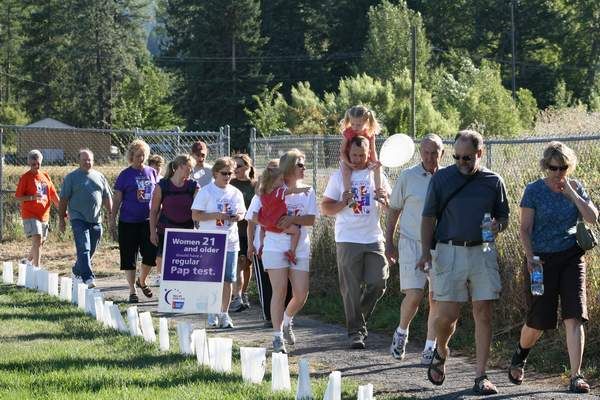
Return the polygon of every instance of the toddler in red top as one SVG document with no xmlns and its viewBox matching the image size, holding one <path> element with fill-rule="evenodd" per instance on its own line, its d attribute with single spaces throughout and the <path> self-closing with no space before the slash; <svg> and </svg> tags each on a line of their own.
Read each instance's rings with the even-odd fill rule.
<svg viewBox="0 0 600 400">
<path fill-rule="evenodd" d="M 350 144 L 352 139 L 357 136 L 363 136 L 369 140 L 368 167 L 374 170 L 374 178 L 376 190 L 376 194 L 375 199 L 387 203 L 386 197 L 381 190 L 381 165 L 378 159 L 375 141 L 375 136 L 380 132 L 380 127 L 375 117 L 374 112 L 361 105 L 357 105 L 347 110 L 344 117 L 340 122 L 340 130 L 343 137 L 340 152 L 340 165 L 344 188 L 344 192 L 352 193 L 351 181 L 352 169 L 353 166 L 350 160 Z M 355 202 L 353 198 L 348 204 L 351 208 Z"/>
<path fill-rule="evenodd" d="M 285 196 L 291 194 L 306 193 L 311 190 L 311 187 L 290 189 L 284 184 L 282 171 L 277 167 L 267 167 L 262 174 L 259 185 L 259 192 L 261 203 L 261 207 L 257 216 L 259 224 L 264 228 L 261 231 L 261 243 L 263 243 L 265 231 L 280 233 L 286 233 L 291 235 L 290 249 L 285 254 L 289 261 L 295 264 L 296 260 L 295 253 L 299 242 L 301 230 L 299 225 L 292 225 L 285 229 L 282 229 L 277 226 L 280 219 L 288 214 L 287 206 L 285 202 Z"/>
</svg>

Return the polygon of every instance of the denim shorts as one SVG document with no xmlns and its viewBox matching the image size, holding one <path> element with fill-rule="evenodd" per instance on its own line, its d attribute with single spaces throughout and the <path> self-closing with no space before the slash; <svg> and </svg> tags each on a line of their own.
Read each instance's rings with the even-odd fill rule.
<svg viewBox="0 0 600 400">
<path fill-rule="evenodd" d="M 237 264 L 238 255 L 238 251 L 227 251 L 226 255 L 225 268 L 224 281 L 231 283 L 236 282 Z"/>
</svg>

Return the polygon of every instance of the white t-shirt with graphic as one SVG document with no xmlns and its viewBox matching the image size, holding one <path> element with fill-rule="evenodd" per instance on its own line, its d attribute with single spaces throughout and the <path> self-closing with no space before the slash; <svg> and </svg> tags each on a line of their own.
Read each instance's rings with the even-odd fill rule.
<svg viewBox="0 0 600 400">
<path fill-rule="evenodd" d="M 318 212 L 315 191 L 311 189 L 308 193 L 292 194 L 285 197 L 285 201 L 287 206 L 287 215 L 301 216 L 308 215 L 313 215 L 318 218 Z M 266 231 L 263 247 L 263 252 L 271 251 L 274 252 L 287 252 L 290 248 L 291 240 L 291 236 L 285 233 L 277 233 Z M 310 235 L 311 227 L 302 225 L 300 238 L 296 253 L 297 258 L 309 258 L 310 254 Z"/>
<path fill-rule="evenodd" d="M 352 208 L 346 207 L 336 214 L 335 229 L 335 242 L 343 242 L 367 244 L 379 242 L 384 240 L 383 232 L 380 226 L 380 204 L 374 198 L 375 187 L 373 172 L 368 169 L 353 171 L 351 179 L 352 185 L 352 190 L 355 204 Z M 336 201 L 341 201 L 344 189 L 342 175 L 339 170 L 331 175 L 323 196 Z M 382 175 L 382 187 L 389 193 L 391 188 L 386 177 Z"/>
<path fill-rule="evenodd" d="M 235 214 L 244 214 L 246 210 L 243 198 L 241 191 L 229 184 L 224 188 L 217 187 L 213 181 L 211 183 L 199 190 L 194 199 L 191 209 L 208 213 L 220 212 L 232 215 Z M 214 220 L 200 221 L 197 229 L 216 230 L 228 231 L 227 251 L 240 251 L 237 223 L 226 220 Z"/>
</svg>

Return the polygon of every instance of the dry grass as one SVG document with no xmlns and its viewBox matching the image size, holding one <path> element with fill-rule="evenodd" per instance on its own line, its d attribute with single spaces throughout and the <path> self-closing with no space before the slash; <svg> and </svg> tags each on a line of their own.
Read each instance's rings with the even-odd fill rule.
<svg viewBox="0 0 600 400">
<path fill-rule="evenodd" d="M 43 266 L 54 272 L 65 274 L 70 274 L 72 266 L 75 260 L 75 248 L 74 243 L 69 237 L 62 240 L 58 240 L 58 235 L 51 235 L 49 239 L 42 249 L 42 262 Z M 102 240 L 93 260 L 93 269 L 96 276 L 107 276 L 119 274 L 119 252 L 118 247 L 113 241 Z M 16 262 L 27 255 L 30 247 L 30 244 L 28 240 L 4 241 L 0 251 L 0 261 L 11 261 Z"/>
</svg>

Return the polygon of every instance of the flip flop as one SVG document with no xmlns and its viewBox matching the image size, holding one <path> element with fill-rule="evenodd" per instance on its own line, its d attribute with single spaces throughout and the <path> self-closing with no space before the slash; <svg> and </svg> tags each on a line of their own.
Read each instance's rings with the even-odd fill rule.
<svg viewBox="0 0 600 400">
<path fill-rule="evenodd" d="M 153 294 L 151 290 L 147 285 L 143 286 L 142 286 L 138 276 L 136 282 L 136 286 L 139 287 L 142 291 L 142 292 L 146 297 L 150 298 L 154 295 Z"/>
<path fill-rule="evenodd" d="M 437 386 L 441 386 L 444 382 L 446 377 L 443 368 L 447 359 L 441 357 L 437 351 L 436 347 L 433 354 L 432 359 L 427 370 L 427 376 L 429 381 L 433 384 Z M 441 380 L 438 381 L 434 380 L 431 374 L 432 371 L 436 373 L 441 376 Z"/>
</svg>

